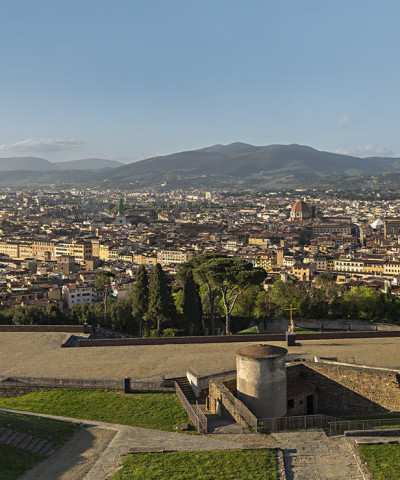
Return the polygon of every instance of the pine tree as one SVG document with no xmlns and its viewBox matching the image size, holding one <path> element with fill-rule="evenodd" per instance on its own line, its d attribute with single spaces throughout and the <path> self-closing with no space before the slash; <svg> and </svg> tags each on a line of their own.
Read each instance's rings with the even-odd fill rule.
<svg viewBox="0 0 400 480">
<path fill-rule="evenodd" d="M 183 316 L 186 324 L 189 325 L 191 335 L 193 327 L 199 325 L 202 320 L 201 301 L 198 290 L 198 286 L 195 284 L 192 270 L 189 270 L 183 286 Z M 204 324 L 203 326 L 203 332 L 204 330 Z"/>
<path fill-rule="evenodd" d="M 162 328 L 166 323 L 171 323 L 175 315 L 175 307 L 172 295 L 171 287 L 167 276 L 163 270 L 160 264 L 157 264 L 151 277 L 149 287 L 149 305 L 147 315 L 147 319 L 151 324 L 157 328 L 158 334 L 160 337 Z"/>
<path fill-rule="evenodd" d="M 142 331 L 143 321 L 148 309 L 149 305 L 149 285 L 147 273 L 146 269 L 144 265 L 139 267 L 136 276 L 136 281 L 133 290 L 131 300 L 132 298 L 132 315 L 136 320 L 139 324 L 139 335 L 142 336 Z"/>
</svg>

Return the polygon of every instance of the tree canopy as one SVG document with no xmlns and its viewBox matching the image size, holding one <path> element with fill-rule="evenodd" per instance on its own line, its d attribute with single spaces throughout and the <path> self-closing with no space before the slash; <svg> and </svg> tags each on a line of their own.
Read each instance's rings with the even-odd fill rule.
<svg viewBox="0 0 400 480">
<path fill-rule="evenodd" d="M 264 279 L 266 275 L 264 269 L 254 268 L 253 264 L 245 260 L 229 257 L 219 257 L 210 259 L 195 269 L 195 275 L 204 279 L 207 284 L 217 289 L 221 292 L 225 313 L 225 328 L 226 334 L 231 334 L 230 321 L 231 313 L 239 296 L 253 285 L 260 284 Z"/>
</svg>

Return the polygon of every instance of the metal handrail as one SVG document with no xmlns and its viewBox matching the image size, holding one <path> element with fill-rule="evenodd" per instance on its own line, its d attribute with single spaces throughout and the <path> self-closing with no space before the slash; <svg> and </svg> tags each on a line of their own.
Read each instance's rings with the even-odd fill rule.
<svg viewBox="0 0 400 480">
<path fill-rule="evenodd" d="M 208 422 L 207 418 L 201 410 L 199 405 L 196 400 L 196 409 L 193 408 L 192 404 L 190 404 L 177 382 L 175 381 L 174 383 L 176 394 L 180 402 L 184 408 L 190 419 L 193 423 L 198 433 L 207 433 L 208 429 Z"/>
<path fill-rule="evenodd" d="M 274 432 L 300 430 L 320 428 L 328 428 L 330 423 L 330 422 L 338 420 L 337 418 L 321 414 L 315 414 L 313 415 L 294 416 L 278 417 L 272 417 L 262 418 L 258 420 L 260 430 L 266 432 Z"/>
<path fill-rule="evenodd" d="M 400 426 L 400 418 L 396 417 L 386 418 L 380 419 L 358 420 L 336 420 L 329 423 L 330 434 L 340 433 L 344 433 L 345 431 L 364 430 L 376 429 L 383 426 Z"/>
</svg>

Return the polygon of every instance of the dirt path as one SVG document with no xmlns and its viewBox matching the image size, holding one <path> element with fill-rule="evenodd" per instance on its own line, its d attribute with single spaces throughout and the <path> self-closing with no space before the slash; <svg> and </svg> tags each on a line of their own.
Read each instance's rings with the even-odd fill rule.
<svg viewBox="0 0 400 480">
<path fill-rule="evenodd" d="M 20 480 L 47 480 L 51 479 L 66 480 L 74 480 L 83 479 L 98 460 L 100 456 L 108 446 L 110 442 L 117 432 L 116 430 L 106 429 L 98 427 L 89 427 L 76 432 L 70 440 L 59 450 L 53 455 L 42 462 L 33 469 L 26 473 Z"/>
</svg>

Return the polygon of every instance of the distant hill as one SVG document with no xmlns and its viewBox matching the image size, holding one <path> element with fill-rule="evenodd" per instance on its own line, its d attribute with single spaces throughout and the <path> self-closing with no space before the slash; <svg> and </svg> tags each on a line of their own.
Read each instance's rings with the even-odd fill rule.
<svg viewBox="0 0 400 480">
<path fill-rule="evenodd" d="M 52 168 L 52 163 L 42 158 L 32 157 L 11 157 L 9 158 L 0 158 L 0 171 L 16 171 L 20 170 L 41 171 L 45 171 Z"/>
<path fill-rule="evenodd" d="M 52 163 L 58 170 L 67 170 L 74 169 L 87 170 L 91 170 L 109 168 L 115 168 L 124 165 L 123 163 L 117 161 L 105 159 L 95 158 L 89 158 L 83 159 Z"/>
<path fill-rule="evenodd" d="M 185 188 L 189 187 L 208 188 L 267 188 L 318 185 L 356 185 L 359 178 L 361 183 L 372 176 L 386 176 L 384 183 L 388 181 L 387 174 L 400 174 L 400 158 L 389 158 L 381 157 L 361 158 L 321 151 L 307 146 L 293 144 L 287 145 L 255 146 L 239 142 L 228 145 L 216 145 L 197 150 L 181 152 L 160 157 L 154 157 L 126 165 L 103 159 L 90 159 L 53 163 L 43 159 L 32 157 L 18 157 L 10 159 L 0 159 L 0 184 L 26 185 L 31 184 L 86 183 L 113 186 L 132 186 L 156 187 L 166 183 L 166 188 Z M 397 175 L 392 179 L 397 181 Z"/>
<path fill-rule="evenodd" d="M 352 177 L 364 175 L 376 175 L 384 173 L 400 172 L 400 158 L 362 158 L 320 151 L 307 146 L 295 145 L 283 145 L 255 146 L 242 143 L 234 143 L 229 145 L 217 145 L 197 150 L 151 158 L 119 167 L 103 174 L 101 178 L 115 181 L 134 182 L 140 185 L 153 185 L 165 182 L 172 187 L 182 186 L 242 186 L 246 187 L 276 184 L 294 184 L 308 182 L 327 176 L 338 176 Z"/>
<path fill-rule="evenodd" d="M 27 171 L 46 171 L 53 170 L 57 171 L 62 170 L 90 170 L 108 168 L 114 168 L 124 165 L 120 162 L 106 159 L 91 158 L 60 162 L 51 162 L 45 159 L 36 157 L 12 157 L 8 158 L 0 158 L 0 172 L 11 171 L 18 171 L 22 170 Z"/>
</svg>

